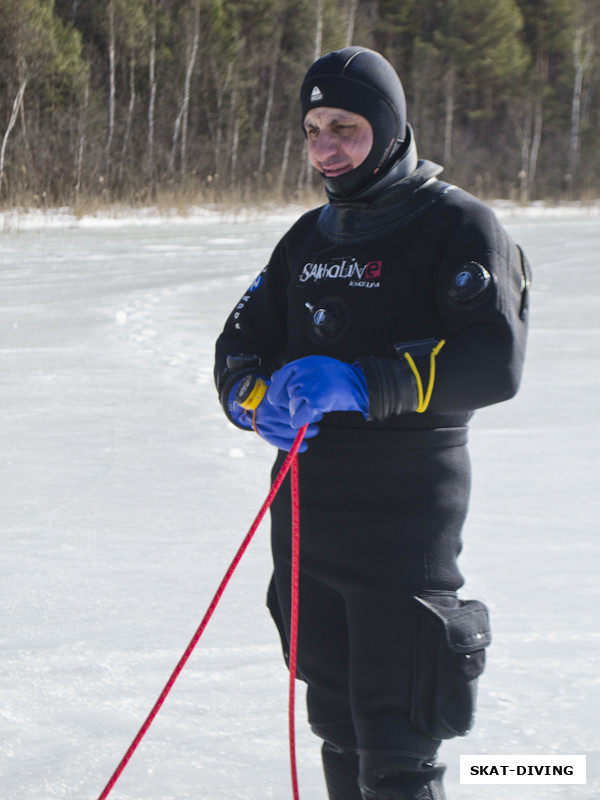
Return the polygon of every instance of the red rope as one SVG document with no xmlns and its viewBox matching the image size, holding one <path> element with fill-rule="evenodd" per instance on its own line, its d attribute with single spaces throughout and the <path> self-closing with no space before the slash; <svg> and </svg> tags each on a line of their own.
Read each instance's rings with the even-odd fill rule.
<svg viewBox="0 0 600 800">
<path fill-rule="evenodd" d="M 300 541 L 299 512 L 298 471 L 297 459 L 293 459 L 291 466 L 291 493 L 292 515 L 292 550 L 291 573 L 291 606 L 290 629 L 289 676 L 289 743 L 292 787 L 294 800 L 299 800 L 295 739 L 295 687 L 297 655 L 298 621 L 299 587 L 299 545 Z"/>
<path fill-rule="evenodd" d="M 272 485 L 268 495 L 224 576 L 201 622 L 182 656 L 165 685 L 159 697 L 141 727 L 98 799 L 105 800 L 116 783 L 159 711 L 201 637 L 223 594 L 225 589 L 283 481 L 291 466 L 292 474 L 296 476 L 296 489 L 291 491 L 295 492 L 297 504 L 297 470 L 296 455 L 307 428 L 305 425 L 300 429 L 288 454 Z M 294 781 L 294 800 L 298 800 L 297 789 L 297 781 Z M 293 529 L 297 526 L 297 514 L 294 510 Z M 290 725 L 291 747 L 293 739 L 293 721 Z M 295 746 L 294 749 L 292 771 L 295 776 Z"/>
</svg>

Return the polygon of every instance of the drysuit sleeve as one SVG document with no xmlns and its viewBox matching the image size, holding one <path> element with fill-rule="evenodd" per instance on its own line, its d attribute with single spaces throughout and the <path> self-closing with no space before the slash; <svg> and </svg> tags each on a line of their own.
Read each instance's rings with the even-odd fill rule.
<svg viewBox="0 0 600 800">
<path fill-rule="evenodd" d="M 286 328 L 288 275 L 285 240 L 281 240 L 275 249 L 267 265 L 252 282 L 227 319 L 223 330 L 216 342 L 214 376 L 215 382 L 221 403 L 228 417 L 235 423 L 228 410 L 230 390 L 246 375 L 250 373 L 268 378 L 277 369 L 283 365 L 286 346 Z"/>
<path fill-rule="evenodd" d="M 440 414 L 467 412 L 509 399 L 516 393 L 520 384 L 525 353 L 530 269 L 524 253 L 513 241 L 487 206 L 477 202 L 453 208 L 445 220 L 444 234 L 432 246 L 437 251 L 427 253 L 426 262 L 435 264 L 435 301 L 438 324 L 430 339 L 423 342 L 398 344 L 395 357 L 366 357 L 358 360 L 367 378 L 371 419 L 383 419 L 392 414 L 416 411 Z"/>
</svg>

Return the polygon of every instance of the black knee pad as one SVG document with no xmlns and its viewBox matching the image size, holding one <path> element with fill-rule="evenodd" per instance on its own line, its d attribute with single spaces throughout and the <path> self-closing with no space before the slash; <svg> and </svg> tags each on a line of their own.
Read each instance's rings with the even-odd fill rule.
<svg viewBox="0 0 600 800">
<path fill-rule="evenodd" d="M 411 720 L 418 729 L 434 739 L 443 739 L 466 735 L 472 727 L 475 712 L 477 681 L 485 666 L 485 649 L 491 641 L 488 611 L 484 604 L 475 600 L 461 601 L 454 592 L 432 592 L 415 595 L 415 627 L 411 708 Z"/>
<path fill-rule="evenodd" d="M 359 782 L 363 800 L 445 800 L 442 778 L 446 768 L 445 764 L 436 764 L 404 755 L 382 754 L 362 754 L 360 758 L 360 769 Z"/>
</svg>

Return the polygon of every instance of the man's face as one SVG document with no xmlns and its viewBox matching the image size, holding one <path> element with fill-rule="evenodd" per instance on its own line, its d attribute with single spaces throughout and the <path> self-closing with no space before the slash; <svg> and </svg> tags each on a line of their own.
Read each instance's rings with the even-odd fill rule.
<svg viewBox="0 0 600 800">
<path fill-rule="evenodd" d="M 359 166 L 370 152 L 373 142 L 373 130 L 367 119 L 356 113 L 332 107 L 317 107 L 309 111 L 304 118 L 304 126 L 307 136 L 308 158 L 313 167 L 327 177 L 334 178 Z"/>
</svg>

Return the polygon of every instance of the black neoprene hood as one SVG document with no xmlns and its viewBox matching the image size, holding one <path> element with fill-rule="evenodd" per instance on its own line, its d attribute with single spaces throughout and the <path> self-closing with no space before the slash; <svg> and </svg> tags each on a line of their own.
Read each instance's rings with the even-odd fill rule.
<svg viewBox="0 0 600 800">
<path fill-rule="evenodd" d="M 339 108 L 359 114 L 369 121 L 373 130 L 373 145 L 365 161 L 354 169 L 335 178 L 324 178 L 329 194 L 348 199 L 378 179 L 389 163 L 392 156 L 406 137 L 406 105 L 404 92 L 400 79 L 391 64 L 377 52 L 362 47 L 348 47 L 322 56 L 309 69 L 302 84 L 300 95 L 303 123 L 306 115 L 312 108 L 321 107 Z"/>
</svg>

